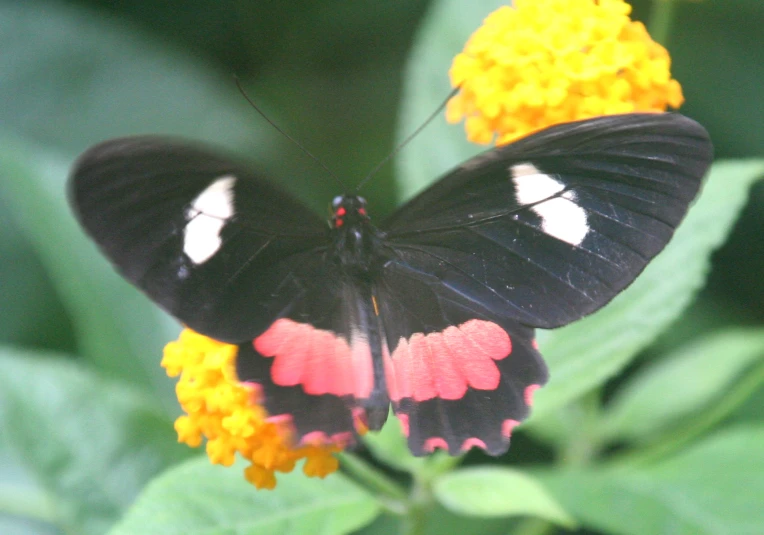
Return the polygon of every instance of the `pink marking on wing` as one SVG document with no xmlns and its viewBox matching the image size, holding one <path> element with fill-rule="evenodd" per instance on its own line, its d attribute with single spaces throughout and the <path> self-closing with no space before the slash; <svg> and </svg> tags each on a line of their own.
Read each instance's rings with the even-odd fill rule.
<svg viewBox="0 0 764 535">
<path fill-rule="evenodd" d="M 507 438 L 510 438 L 513 428 L 517 426 L 521 422 L 512 419 L 508 419 L 503 421 L 502 428 L 502 435 Z"/>
<path fill-rule="evenodd" d="M 408 351 L 403 357 L 409 359 L 408 366 L 411 371 L 410 379 L 411 387 L 411 397 L 418 401 L 430 399 L 437 396 L 437 391 L 434 380 L 432 365 L 431 350 L 427 341 L 427 337 L 421 333 L 414 333 L 409 340 Z"/>
<path fill-rule="evenodd" d="M 485 442 L 477 438 L 469 438 L 465 440 L 461 447 L 461 451 L 467 451 L 473 447 L 477 447 L 486 450 L 487 448 Z"/>
<path fill-rule="evenodd" d="M 395 382 L 395 392 L 387 392 L 393 401 L 398 401 L 405 397 L 412 397 L 414 377 L 414 373 L 409 344 L 405 339 L 401 338 L 399 344 L 390 360 L 394 374 Z"/>
<path fill-rule="evenodd" d="M 347 445 L 355 441 L 352 432 L 347 432 L 342 432 L 331 435 L 330 440 L 333 444 L 335 444 L 344 448 Z"/>
<path fill-rule="evenodd" d="M 409 421 L 409 415 L 402 413 L 396 415 L 400 423 L 403 434 L 408 438 L 410 430 Z"/>
<path fill-rule="evenodd" d="M 539 348 L 539 345 L 537 340 L 534 338 L 531 342 L 532 347 L 536 350 L 540 349 Z"/>
<path fill-rule="evenodd" d="M 500 373 L 494 361 L 506 358 L 511 352 L 511 341 L 509 335 L 497 324 L 488 321 L 473 319 L 458 326 L 449 326 L 442 332 L 424 333 L 414 333 L 408 340 L 401 338 L 390 360 L 394 381 L 390 381 L 389 393 L 391 400 L 398 401 L 407 396 L 419 402 L 438 397 L 451 400 L 461 399 L 469 387 L 482 390 L 495 390 L 500 383 Z"/>
<path fill-rule="evenodd" d="M 329 367 L 335 378 L 334 385 L 334 392 L 352 393 L 355 388 L 353 374 L 348 372 L 353 366 L 352 356 L 350 352 L 346 341 L 342 338 L 338 336 L 334 336 L 334 355 L 332 361 L 334 365 Z M 345 394 L 336 394 L 340 396 Z"/>
<path fill-rule="evenodd" d="M 494 360 L 500 360 L 506 357 L 511 353 L 512 347 L 511 341 L 509 336 L 503 328 L 497 324 L 487 321 L 475 319 L 466 322 L 458 327 L 463 333 L 477 344 L 484 353 Z"/>
<path fill-rule="evenodd" d="M 473 338 L 470 327 L 465 328 L 466 323 L 458 328 L 450 327 L 444 332 L 444 336 L 447 341 L 452 353 L 456 356 L 463 374 L 465 383 L 473 388 L 485 390 L 494 390 L 499 386 L 500 374 L 498 368 L 494 362 L 494 355 L 483 346 L 478 337 Z"/>
<path fill-rule="evenodd" d="M 312 445 L 319 446 L 333 444 L 344 446 L 353 441 L 353 436 L 351 432 L 341 432 L 328 436 L 325 432 L 317 430 L 312 432 L 307 433 L 300 439 L 299 444 L 302 445 Z"/>
<path fill-rule="evenodd" d="M 429 452 L 433 452 L 436 448 L 440 448 L 446 450 L 448 449 L 448 445 L 445 439 L 438 437 L 432 437 L 427 439 L 424 443 L 424 450 Z"/>
<path fill-rule="evenodd" d="M 525 388 L 524 393 L 524 401 L 529 407 L 533 405 L 533 398 L 535 391 L 539 389 L 541 385 L 535 384 L 531 384 Z"/>
<path fill-rule="evenodd" d="M 394 401 L 398 401 L 402 398 L 399 392 L 398 381 L 396 374 L 396 369 L 391 357 L 385 340 L 383 338 L 382 343 L 382 359 L 385 377 L 385 382 L 389 398 Z"/>
<path fill-rule="evenodd" d="M 321 445 L 327 443 L 329 439 L 326 434 L 322 431 L 314 431 L 305 434 L 300 440 L 300 445 Z"/>
<path fill-rule="evenodd" d="M 301 378 L 301 382 L 305 393 L 311 395 L 319 395 L 327 393 L 327 370 L 323 369 L 321 360 L 323 348 L 320 348 L 320 331 L 312 332 L 308 331 L 305 338 L 302 342 L 306 347 L 302 359 L 303 372 Z M 277 355 L 274 364 L 274 369 L 279 360 L 283 360 L 283 356 Z M 275 372 L 273 375 L 275 383 Z"/>
<path fill-rule="evenodd" d="M 443 333 L 432 333 L 426 337 L 431 351 L 432 359 L 432 366 L 430 373 L 433 378 L 440 398 L 450 400 L 461 399 L 466 393 L 468 387 L 466 378 L 459 365 L 457 358 L 451 351 Z M 450 327 L 446 331 L 459 331 L 454 327 Z"/>
<path fill-rule="evenodd" d="M 279 425 L 286 424 L 291 424 L 293 419 L 292 415 L 288 414 L 279 414 L 281 415 L 268 416 L 265 420 L 266 422 L 275 424 Z"/>
<path fill-rule="evenodd" d="M 356 398 L 361 399 L 369 398 L 374 386 L 374 380 L 371 348 L 366 337 L 354 331 L 351 336 L 351 355 L 352 367 L 354 379 L 354 394 Z"/>
<path fill-rule="evenodd" d="M 309 348 L 307 338 L 310 327 L 304 324 L 300 324 L 287 319 L 279 319 L 264 333 L 254 340 L 253 344 L 255 349 L 265 357 L 276 357 L 271 369 L 271 375 L 274 383 L 283 386 L 294 386 L 301 383 Z"/>
<path fill-rule="evenodd" d="M 254 348 L 262 355 L 274 355 L 278 353 L 285 340 L 290 337 L 287 334 L 292 327 L 293 322 L 286 319 L 279 319 L 274 322 L 271 327 L 253 341 Z"/>
<path fill-rule="evenodd" d="M 303 386 L 305 393 L 313 395 L 329 394 L 342 395 L 352 389 L 352 381 L 347 372 L 347 365 L 345 361 L 348 355 L 348 351 L 346 342 L 329 331 L 313 329 L 308 334 L 308 343 L 311 349 L 305 362 L 305 372 L 303 376 Z"/>
<path fill-rule="evenodd" d="M 310 325 L 283 318 L 273 323 L 270 328 L 253 341 L 254 348 L 265 357 L 273 357 L 274 361 L 271 370 L 271 377 L 274 383 L 281 386 L 294 386 L 301 385 L 306 394 L 312 395 L 331 394 L 339 396 L 352 395 L 359 398 L 367 398 L 373 387 L 373 372 L 371 354 L 368 344 L 361 336 L 354 340 L 353 348 L 341 337 L 332 332 L 316 328 Z"/>
</svg>

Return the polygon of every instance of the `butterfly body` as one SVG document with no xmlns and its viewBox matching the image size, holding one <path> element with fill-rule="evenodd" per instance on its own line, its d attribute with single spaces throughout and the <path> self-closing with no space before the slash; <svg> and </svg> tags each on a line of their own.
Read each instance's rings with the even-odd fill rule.
<svg viewBox="0 0 764 535">
<path fill-rule="evenodd" d="M 629 114 L 559 125 L 483 154 L 454 169 L 379 225 L 373 224 L 364 199 L 351 193 L 334 198 L 329 224 L 247 166 L 185 141 L 146 136 L 108 141 L 85 152 L 72 173 L 70 197 L 81 223 L 123 275 L 187 326 L 210 337 L 238 345 L 238 379 L 258 386 L 269 415 L 290 421 L 297 440 L 352 440 L 359 426 L 380 429 L 391 405 L 406 432 L 410 449 L 420 455 L 442 447 L 454 455 L 476 445 L 495 455 L 507 450 L 511 429 L 528 415 L 534 391 L 547 381 L 547 371 L 534 341 L 534 328 L 556 328 L 598 310 L 630 283 L 669 240 L 698 190 L 713 153 L 706 133 L 695 121 L 673 114 Z"/>
</svg>

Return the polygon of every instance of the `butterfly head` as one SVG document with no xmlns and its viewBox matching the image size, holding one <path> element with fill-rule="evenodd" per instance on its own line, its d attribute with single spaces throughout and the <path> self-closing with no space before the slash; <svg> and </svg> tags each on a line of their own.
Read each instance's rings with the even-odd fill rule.
<svg viewBox="0 0 764 535">
<path fill-rule="evenodd" d="M 369 217 L 366 210 L 366 200 L 362 197 L 350 195 L 341 195 L 334 198 L 332 202 L 332 215 L 331 224 L 332 228 L 340 228 L 344 226 L 354 226 L 365 223 L 369 221 Z"/>
</svg>

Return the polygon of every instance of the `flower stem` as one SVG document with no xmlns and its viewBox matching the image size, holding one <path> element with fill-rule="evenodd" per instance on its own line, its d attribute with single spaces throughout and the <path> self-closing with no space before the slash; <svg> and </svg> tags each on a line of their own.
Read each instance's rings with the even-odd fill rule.
<svg viewBox="0 0 764 535">
<path fill-rule="evenodd" d="M 427 519 L 427 513 L 432 506 L 433 498 L 429 478 L 421 478 L 415 476 L 413 486 L 408 501 L 407 511 L 404 517 L 402 528 L 402 535 L 421 535 L 424 533 Z"/>
<path fill-rule="evenodd" d="M 350 453 L 341 452 L 336 454 L 340 462 L 342 470 L 358 482 L 363 484 L 367 489 L 386 499 L 384 504 L 392 513 L 400 515 L 405 514 L 406 510 L 405 504 L 408 500 L 408 495 L 405 489 L 381 471 L 357 456 Z"/>
<path fill-rule="evenodd" d="M 572 419 L 573 428 L 568 431 L 569 438 L 563 445 L 558 448 L 557 455 L 558 465 L 568 467 L 579 467 L 584 466 L 596 459 L 599 454 L 601 446 L 601 433 L 599 427 L 601 420 L 601 392 L 600 388 L 595 388 L 584 395 L 570 407 Z"/>
<path fill-rule="evenodd" d="M 647 27 L 650 35 L 653 39 L 664 46 L 667 46 L 674 18 L 676 4 L 676 0 L 653 0 L 651 10 L 648 19 Z"/>
</svg>

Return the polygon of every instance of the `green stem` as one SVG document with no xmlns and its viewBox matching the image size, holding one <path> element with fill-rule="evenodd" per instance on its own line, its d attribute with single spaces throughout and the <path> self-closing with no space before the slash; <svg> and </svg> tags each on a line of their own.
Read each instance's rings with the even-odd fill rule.
<svg viewBox="0 0 764 535">
<path fill-rule="evenodd" d="M 667 439 L 633 453 L 627 453 L 612 459 L 608 464 L 615 466 L 629 466 L 650 464 L 677 451 L 714 427 L 730 415 L 764 384 L 764 362 L 746 374 L 741 381 L 710 409 L 703 411 L 701 416 L 675 432 Z"/>
<path fill-rule="evenodd" d="M 647 28 L 649 33 L 654 40 L 664 46 L 667 46 L 675 14 L 676 0 L 653 0 L 652 5 L 648 19 Z"/>
<path fill-rule="evenodd" d="M 19 489 L 18 487 L 10 485 L 0 485 L 0 513 L 12 515 L 24 518 L 36 520 L 56 525 L 57 518 L 49 496 L 44 492 L 27 489 Z"/>
<path fill-rule="evenodd" d="M 433 498 L 429 479 L 425 478 L 419 478 L 415 476 L 414 482 L 409 499 L 407 510 L 402 527 L 402 535 L 422 535 L 425 531 L 427 516 L 427 512 L 432 508 Z"/>
<path fill-rule="evenodd" d="M 399 515 L 406 514 L 406 508 L 405 504 L 408 500 L 408 495 L 404 488 L 382 472 L 360 458 L 352 454 L 343 452 L 336 454 L 340 461 L 341 468 L 354 479 L 373 492 L 377 493 L 380 497 L 384 498 L 383 503 L 388 509 L 392 513 Z"/>
<path fill-rule="evenodd" d="M 569 430 L 568 434 L 569 438 L 557 452 L 557 461 L 559 465 L 570 467 L 580 467 L 588 464 L 598 455 L 601 445 L 601 437 L 599 429 L 601 406 L 601 394 L 600 389 L 596 388 L 586 394 L 570 407 L 570 415 L 574 428 Z"/>
</svg>

